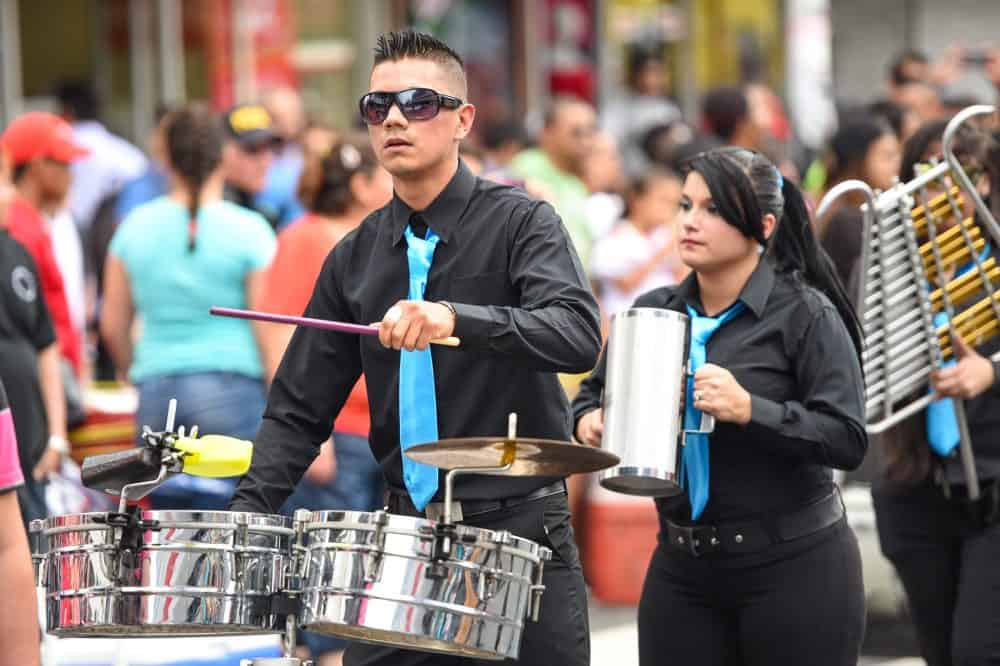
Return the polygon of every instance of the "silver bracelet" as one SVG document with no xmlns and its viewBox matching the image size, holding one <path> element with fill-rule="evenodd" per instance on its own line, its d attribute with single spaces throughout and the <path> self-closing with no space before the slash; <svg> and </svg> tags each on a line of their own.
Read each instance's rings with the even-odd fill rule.
<svg viewBox="0 0 1000 666">
<path fill-rule="evenodd" d="M 441 300 L 443 301 L 437 301 L 437 303 L 446 307 L 451 313 L 453 317 L 457 320 L 457 312 L 454 306 L 450 302 Z"/>
</svg>

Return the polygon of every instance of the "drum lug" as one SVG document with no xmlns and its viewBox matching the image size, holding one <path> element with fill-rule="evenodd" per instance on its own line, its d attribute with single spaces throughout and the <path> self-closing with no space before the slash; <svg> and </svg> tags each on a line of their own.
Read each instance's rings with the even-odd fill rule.
<svg viewBox="0 0 1000 666">
<path fill-rule="evenodd" d="M 242 589 L 244 565 L 243 567 L 243 561 L 246 554 L 246 550 L 249 546 L 249 517 L 245 514 L 241 513 L 237 513 L 232 517 L 236 526 L 235 535 L 235 546 L 234 559 L 236 560 L 235 575 L 235 581 L 238 587 Z"/>
<path fill-rule="evenodd" d="M 493 532 L 492 539 L 493 543 L 499 546 L 508 545 L 512 544 L 513 538 L 512 533 L 506 530 Z"/>
<path fill-rule="evenodd" d="M 497 580 L 498 578 L 496 569 L 482 569 L 479 574 L 477 581 L 477 596 L 480 602 L 490 601 L 496 594 Z"/>
<path fill-rule="evenodd" d="M 381 578 L 385 538 L 384 527 L 389 523 L 389 515 L 384 511 L 376 511 L 374 514 L 374 527 L 371 547 L 366 556 L 365 575 L 365 584 L 371 584 L 376 582 Z"/>
<path fill-rule="evenodd" d="M 29 529 L 29 533 L 31 544 L 31 554 L 34 570 L 36 587 L 45 587 L 47 584 L 47 566 L 46 568 L 47 557 L 43 550 L 44 536 L 43 532 L 44 528 L 44 520 L 35 519 L 30 522 Z"/>
<path fill-rule="evenodd" d="M 501 555 L 502 546 L 509 546 L 513 541 L 513 536 L 511 532 L 503 530 L 492 533 L 491 540 L 493 547 L 488 552 L 477 581 L 477 595 L 481 601 L 487 601 L 493 598 L 496 593 L 497 572 L 502 568 Z M 492 558 L 494 567 L 488 567 Z"/>
<path fill-rule="evenodd" d="M 543 548 L 539 554 L 539 560 L 534 582 L 530 589 L 531 600 L 530 615 L 532 621 L 537 623 L 539 620 L 542 595 L 546 589 L 543 581 L 544 563 L 551 558 L 552 555 L 550 550 Z"/>
<path fill-rule="evenodd" d="M 292 547 L 293 553 L 285 574 L 285 590 L 290 589 L 288 585 L 298 585 L 296 592 L 301 591 L 301 583 L 308 575 L 310 560 L 308 549 L 305 543 L 305 538 L 308 525 L 312 518 L 312 512 L 306 509 L 297 509 L 293 516 L 293 527 L 295 534 L 295 541 Z"/>
</svg>

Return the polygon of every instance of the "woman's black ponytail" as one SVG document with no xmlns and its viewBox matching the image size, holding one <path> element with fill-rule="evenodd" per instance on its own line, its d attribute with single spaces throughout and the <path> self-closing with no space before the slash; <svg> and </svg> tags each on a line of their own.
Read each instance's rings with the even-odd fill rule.
<svg viewBox="0 0 1000 666">
<path fill-rule="evenodd" d="M 859 356 L 863 348 L 863 339 L 861 326 L 851 301 L 831 259 L 819 243 L 813 232 L 808 208 L 800 191 L 794 183 L 781 178 L 781 191 L 784 202 L 782 214 L 770 241 L 768 251 L 778 271 L 794 271 L 799 273 L 806 283 L 820 290 L 831 300 L 848 330 Z"/>
</svg>

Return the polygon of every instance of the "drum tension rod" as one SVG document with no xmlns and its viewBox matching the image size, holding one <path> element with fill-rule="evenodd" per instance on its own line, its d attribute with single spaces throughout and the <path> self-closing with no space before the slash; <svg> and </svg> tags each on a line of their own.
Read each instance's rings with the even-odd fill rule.
<svg viewBox="0 0 1000 666">
<path fill-rule="evenodd" d="M 530 587 L 531 601 L 531 607 L 530 611 L 532 621 L 537 623 L 539 619 L 540 613 L 542 596 L 546 588 L 543 582 L 543 577 L 544 563 L 551 559 L 552 555 L 551 551 L 541 551 L 537 569 L 535 573 L 535 579 Z"/>
</svg>

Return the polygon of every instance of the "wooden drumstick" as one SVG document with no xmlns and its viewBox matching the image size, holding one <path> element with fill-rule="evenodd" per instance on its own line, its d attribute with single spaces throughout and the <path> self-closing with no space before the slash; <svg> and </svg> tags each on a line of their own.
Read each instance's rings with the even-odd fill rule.
<svg viewBox="0 0 1000 666">
<path fill-rule="evenodd" d="M 377 336 L 379 331 L 379 325 L 367 325 L 280 314 L 238 309 L 218 307 L 210 307 L 210 315 L 222 316 L 311 327 L 345 333 Z M 431 340 L 431 344 L 443 346 L 456 347 L 460 346 L 460 339 L 453 336 Z"/>
</svg>

